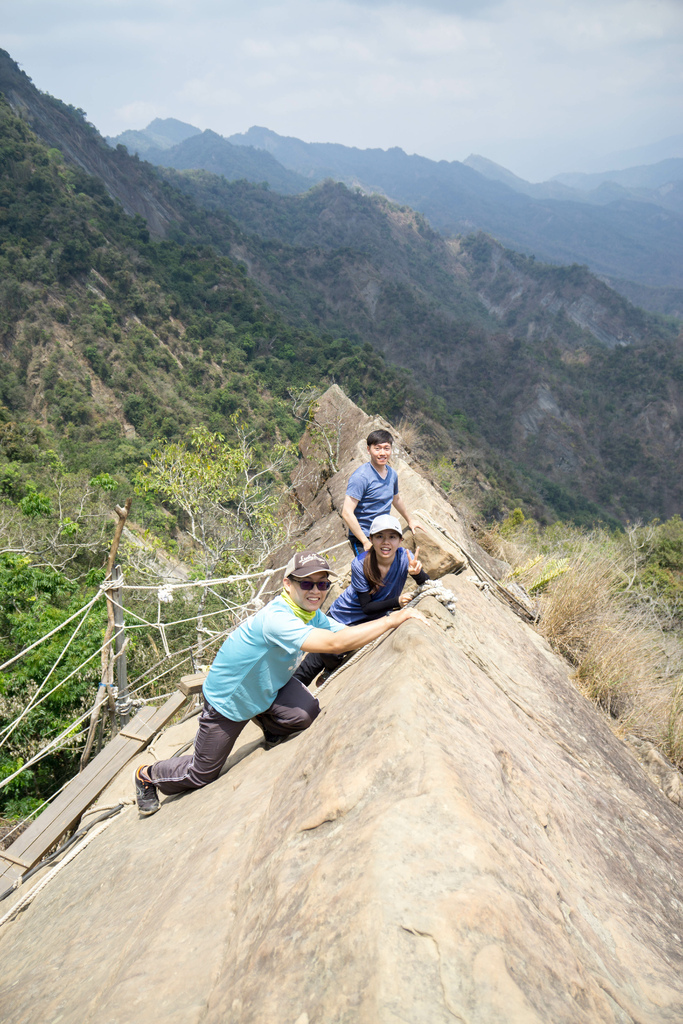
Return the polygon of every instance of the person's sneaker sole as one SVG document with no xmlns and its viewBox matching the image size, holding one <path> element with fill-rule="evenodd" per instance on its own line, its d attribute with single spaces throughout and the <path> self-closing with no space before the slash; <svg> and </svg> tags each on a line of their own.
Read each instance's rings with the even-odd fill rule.
<svg viewBox="0 0 683 1024">
<path fill-rule="evenodd" d="M 138 776 L 137 769 L 134 776 L 136 796 L 136 800 L 140 817 L 144 817 L 151 816 L 159 810 L 160 806 L 157 789 L 151 782 L 147 782 Z"/>
</svg>

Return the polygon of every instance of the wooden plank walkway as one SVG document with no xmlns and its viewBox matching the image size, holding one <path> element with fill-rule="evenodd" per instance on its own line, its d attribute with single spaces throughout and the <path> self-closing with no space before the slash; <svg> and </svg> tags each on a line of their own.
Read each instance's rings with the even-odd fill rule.
<svg viewBox="0 0 683 1024">
<path fill-rule="evenodd" d="M 157 732 L 166 725 L 188 699 L 186 695 L 180 691 L 171 695 L 160 708 L 143 707 L 131 721 L 105 747 L 5 852 L 0 850 L 0 893 L 14 883 L 19 876 L 39 862 L 56 842 L 77 823 L 84 812 L 128 761 L 143 749 Z"/>
</svg>

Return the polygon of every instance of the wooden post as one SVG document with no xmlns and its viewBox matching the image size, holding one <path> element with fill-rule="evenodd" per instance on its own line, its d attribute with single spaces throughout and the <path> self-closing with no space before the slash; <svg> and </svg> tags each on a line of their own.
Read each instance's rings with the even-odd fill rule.
<svg viewBox="0 0 683 1024">
<path fill-rule="evenodd" d="M 128 703 L 127 662 L 125 648 L 125 628 L 122 605 L 122 592 L 119 585 L 112 593 L 115 624 L 115 633 L 114 637 L 115 647 L 118 694 L 118 700 L 124 709 Z M 115 565 L 113 569 L 113 580 L 119 583 L 122 579 L 122 573 L 120 565 Z M 120 711 L 120 721 L 123 726 L 128 724 L 130 714 L 129 710 Z"/>
<path fill-rule="evenodd" d="M 115 731 L 115 718 L 113 708 L 113 699 L 111 691 L 111 684 L 113 680 L 111 642 L 115 627 L 114 610 L 109 590 L 106 594 L 108 622 L 105 634 L 101 657 L 101 680 L 100 689 L 106 688 L 113 735 Z M 122 532 L 132 504 L 132 498 L 128 498 L 123 509 L 117 505 L 115 509 L 118 519 L 107 562 L 106 569 L 105 582 L 111 579 L 114 565 Z M 94 741 L 96 728 L 102 703 L 100 690 L 98 690 L 98 697 L 92 710 L 89 729 L 84 749 L 81 758 L 79 771 L 82 771 L 87 763 Z"/>
</svg>

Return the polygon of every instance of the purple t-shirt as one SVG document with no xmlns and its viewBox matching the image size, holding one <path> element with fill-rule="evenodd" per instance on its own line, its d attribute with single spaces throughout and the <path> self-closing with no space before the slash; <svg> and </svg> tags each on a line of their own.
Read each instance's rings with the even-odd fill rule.
<svg viewBox="0 0 683 1024">
<path fill-rule="evenodd" d="M 363 532 L 367 535 L 372 522 L 378 515 L 390 513 L 394 496 L 398 493 L 398 480 L 397 473 L 391 466 L 387 466 L 387 474 L 383 479 L 372 464 L 369 462 L 364 464 L 351 475 L 348 482 L 346 494 L 359 500 L 355 510 L 355 515 Z"/>
</svg>

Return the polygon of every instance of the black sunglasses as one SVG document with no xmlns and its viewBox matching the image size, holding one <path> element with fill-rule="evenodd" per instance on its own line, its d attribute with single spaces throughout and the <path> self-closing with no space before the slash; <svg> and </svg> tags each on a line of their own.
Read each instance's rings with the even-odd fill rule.
<svg viewBox="0 0 683 1024">
<path fill-rule="evenodd" d="M 309 580 L 301 580 L 295 577 L 290 577 L 290 579 L 297 583 L 303 591 L 309 591 L 316 587 L 323 592 L 329 590 L 332 584 L 329 580 L 325 580 L 316 582 Z"/>
</svg>

